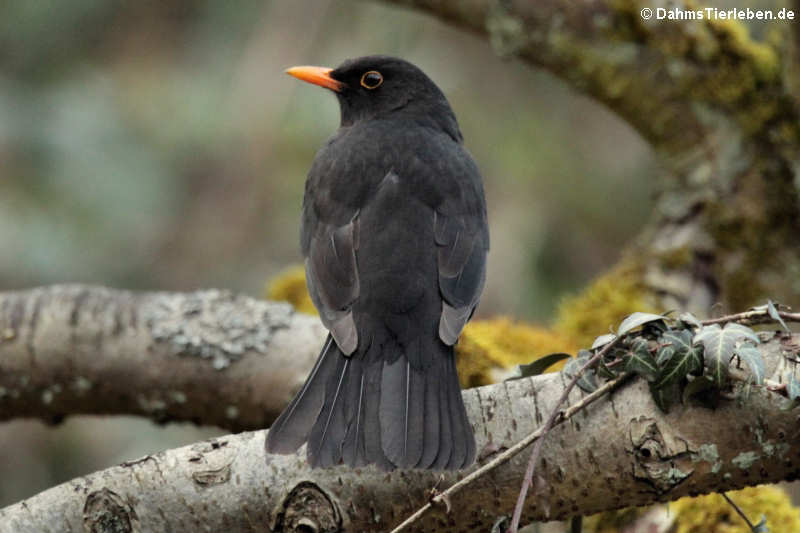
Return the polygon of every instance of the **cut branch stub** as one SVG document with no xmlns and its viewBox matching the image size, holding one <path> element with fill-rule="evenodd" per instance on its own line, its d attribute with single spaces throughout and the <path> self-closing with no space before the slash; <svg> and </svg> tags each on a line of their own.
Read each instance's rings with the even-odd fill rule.
<svg viewBox="0 0 800 533">
<path fill-rule="evenodd" d="M 341 515 L 330 497 L 317 485 L 309 481 L 303 481 L 294 487 L 289 493 L 284 501 L 274 530 L 280 532 L 325 533 L 332 533 L 342 531 Z"/>
<path fill-rule="evenodd" d="M 692 474 L 693 470 L 690 466 L 690 453 L 687 442 L 681 438 L 672 436 L 668 431 L 663 434 L 656 419 L 640 416 L 630 422 L 630 435 L 632 447 L 628 450 L 634 454 L 634 477 L 648 486 L 648 490 L 653 490 L 658 494 L 666 493 L 675 487 Z"/>
<path fill-rule="evenodd" d="M 118 494 L 111 490 L 105 488 L 92 492 L 87 496 L 83 511 L 84 521 L 84 532 L 89 533 L 136 533 L 140 531 L 138 519 L 134 507 Z"/>
</svg>

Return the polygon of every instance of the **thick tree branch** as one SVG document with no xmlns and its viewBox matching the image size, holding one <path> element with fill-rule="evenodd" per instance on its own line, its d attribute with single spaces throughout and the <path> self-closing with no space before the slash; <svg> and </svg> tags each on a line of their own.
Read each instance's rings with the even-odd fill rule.
<svg viewBox="0 0 800 533">
<path fill-rule="evenodd" d="M 264 456 L 264 431 L 224 437 L 148 457 L 68 482 L 0 511 L 0 532 L 87 531 L 102 521 L 132 525 L 126 531 L 348 531 L 387 531 L 428 500 L 432 486 L 447 487 L 464 474 L 447 473 L 441 483 L 437 472 L 419 471 L 378 472 L 371 467 L 362 469 L 340 468 L 310 471 L 302 455 Z M 544 443 L 540 472 L 549 486 L 528 499 L 523 520 L 543 520 L 674 499 L 684 496 L 794 478 L 800 474 L 800 455 L 794 444 L 800 436 L 796 410 L 781 410 L 786 398 L 759 387 L 710 409 L 696 405 L 678 406 L 665 415 L 652 404 L 646 383 L 636 380 L 554 430 Z M 558 373 L 465 391 L 464 398 L 485 462 L 541 425 L 565 386 L 566 379 Z M 523 453 L 450 499 L 451 513 L 439 508 L 420 521 L 418 531 L 488 530 L 500 514 L 508 514 L 514 505 L 528 453 Z M 800 352 L 800 335 L 777 335 L 762 347 L 768 374 L 787 372 L 785 355 Z M 585 394 L 575 390 L 568 403 L 575 404 Z"/>
<path fill-rule="evenodd" d="M 69 414 L 138 414 L 158 421 L 185 420 L 236 430 L 266 428 L 301 384 L 317 356 L 326 332 L 316 318 L 293 312 L 288 304 L 261 301 L 216 290 L 187 293 L 134 293 L 98 287 L 67 285 L 0 294 L 0 420 L 28 416 L 56 422 Z"/>
<path fill-rule="evenodd" d="M 659 193 L 654 214 L 629 255 L 641 269 L 641 276 L 657 308 L 686 308 L 703 313 L 720 300 L 732 309 L 743 309 L 766 297 L 779 295 L 788 304 L 800 303 L 800 291 L 792 279 L 800 267 L 800 206 L 796 184 L 800 173 L 800 104 L 792 90 L 793 70 L 782 67 L 792 62 L 782 48 L 751 39 L 746 26 L 738 21 L 704 20 L 668 21 L 641 17 L 642 8 L 677 7 L 656 2 L 613 2 L 609 0 L 529 2 L 514 0 L 392 0 L 396 4 L 412 6 L 486 36 L 501 55 L 514 55 L 529 63 L 544 68 L 607 105 L 640 132 L 652 144 L 666 171 L 658 184 Z M 796 38 L 797 32 L 783 31 L 785 39 Z"/>
</svg>

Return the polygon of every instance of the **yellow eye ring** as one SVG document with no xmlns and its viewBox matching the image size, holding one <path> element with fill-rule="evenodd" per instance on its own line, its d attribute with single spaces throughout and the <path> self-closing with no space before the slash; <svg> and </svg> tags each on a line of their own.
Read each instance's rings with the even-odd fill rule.
<svg viewBox="0 0 800 533">
<path fill-rule="evenodd" d="M 362 75 L 360 82 L 361 86 L 371 90 L 375 89 L 381 85 L 383 81 L 383 76 L 377 71 L 372 70 L 367 72 Z"/>
</svg>

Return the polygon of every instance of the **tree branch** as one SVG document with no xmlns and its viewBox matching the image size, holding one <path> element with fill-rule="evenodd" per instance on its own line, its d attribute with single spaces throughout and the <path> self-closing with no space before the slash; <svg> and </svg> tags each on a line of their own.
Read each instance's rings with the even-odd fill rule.
<svg viewBox="0 0 800 533">
<path fill-rule="evenodd" d="M 797 230 L 800 208 L 795 183 L 800 156 L 800 102 L 794 98 L 785 50 L 751 38 L 745 25 L 735 21 L 705 20 L 668 21 L 642 18 L 641 9 L 658 7 L 651 2 L 614 2 L 609 0 L 530 2 L 507 0 L 391 0 L 396 4 L 416 7 L 446 21 L 486 36 L 500 55 L 516 57 L 553 73 L 580 91 L 595 97 L 632 125 L 651 144 L 666 170 L 657 184 L 658 193 L 655 211 L 627 258 L 640 267 L 642 280 L 657 309 L 683 308 L 703 313 L 720 300 L 730 309 L 746 308 L 765 297 L 779 295 L 788 304 L 800 302 L 800 291 L 787 274 L 800 270 L 800 234 Z M 794 37 L 790 31 L 784 31 L 785 40 Z"/>
<path fill-rule="evenodd" d="M 188 293 L 134 293 L 92 286 L 64 285 L 0 294 L 0 421 L 25 416 L 56 422 L 70 414 L 136 414 L 159 421 L 184 420 L 236 430 L 264 428 L 270 424 L 301 384 L 315 360 L 326 333 L 317 318 L 295 313 L 288 304 L 262 301 L 217 290 Z"/>
<path fill-rule="evenodd" d="M 425 502 L 442 474 L 425 471 L 380 472 L 372 468 L 309 470 L 303 455 L 269 456 L 264 453 L 264 431 L 224 437 L 148 457 L 68 482 L 0 511 L 0 533 L 90 529 L 102 520 L 133 524 L 128 531 L 196 531 L 199 527 L 214 531 L 294 531 L 302 525 L 305 531 L 387 531 Z M 793 444 L 800 436 L 796 411 L 782 410 L 785 399 L 760 387 L 711 409 L 690 404 L 663 415 L 652 403 L 646 382 L 635 380 L 553 430 L 544 444 L 540 466 L 549 489 L 529 498 L 523 517 L 526 521 L 559 519 L 611 509 L 674 499 L 684 496 L 794 478 L 800 473 L 800 456 Z M 557 373 L 464 391 L 464 397 L 484 463 L 540 426 L 568 381 Z M 430 513 L 418 524 L 418 531 L 488 530 L 500 514 L 511 512 L 521 482 L 527 454 L 522 453 L 449 499 L 450 514 L 442 507 Z M 761 345 L 769 374 L 786 370 L 783 354 L 800 352 L 800 335 L 784 334 Z M 449 486 L 466 473 L 446 473 L 440 487 Z M 577 389 L 568 397 L 572 406 L 586 395 Z"/>
</svg>

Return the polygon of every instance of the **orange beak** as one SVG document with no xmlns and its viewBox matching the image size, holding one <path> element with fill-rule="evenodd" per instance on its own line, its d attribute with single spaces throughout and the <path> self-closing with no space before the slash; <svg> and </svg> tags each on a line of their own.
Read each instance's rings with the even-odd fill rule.
<svg viewBox="0 0 800 533">
<path fill-rule="evenodd" d="M 296 66 L 286 70 L 286 73 L 303 81 L 327 88 L 339 93 L 345 85 L 329 76 L 333 69 L 329 68 L 312 66 Z"/>
</svg>

